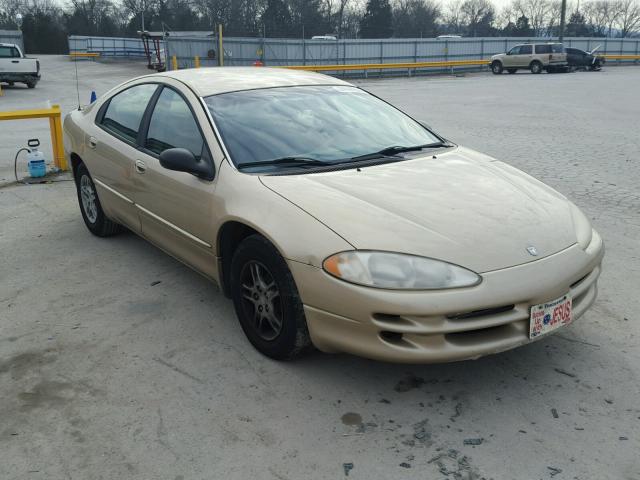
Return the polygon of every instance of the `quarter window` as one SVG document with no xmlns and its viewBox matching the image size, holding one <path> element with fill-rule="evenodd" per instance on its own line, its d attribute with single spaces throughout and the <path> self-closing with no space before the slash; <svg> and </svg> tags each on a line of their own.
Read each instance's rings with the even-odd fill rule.
<svg viewBox="0 0 640 480">
<path fill-rule="evenodd" d="M 110 100 L 101 122 L 103 127 L 131 142 L 136 142 L 142 118 L 147 107 L 147 105 L 157 88 L 156 84 L 145 84 L 132 87 L 114 96 Z"/>
<path fill-rule="evenodd" d="M 204 141 L 191 110 L 183 98 L 175 91 L 169 88 L 164 88 L 159 97 L 153 112 L 144 146 L 152 152 L 159 154 L 170 148 L 184 148 L 190 150 L 198 159 L 203 155 Z"/>
</svg>

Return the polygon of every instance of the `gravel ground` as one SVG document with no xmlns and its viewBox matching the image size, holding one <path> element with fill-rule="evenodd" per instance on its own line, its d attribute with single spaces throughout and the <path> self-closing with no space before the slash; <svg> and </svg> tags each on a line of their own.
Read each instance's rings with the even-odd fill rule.
<svg viewBox="0 0 640 480">
<path fill-rule="evenodd" d="M 507 161 L 559 189 L 584 209 L 602 234 L 608 247 L 598 302 L 580 321 L 550 338 L 516 350 L 474 361 L 445 365 L 388 365 L 344 355 L 314 354 L 293 364 L 267 361 L 250 347 L 238 325 L 231 305 L 212 284 L 131 233 L 105 240 L 91 236 L 82 223 L 72 183 L 0 187 L 0 478 L 5 479 L 302 479 L 599 479 L 640 480 L 640 434 L 639 261 L 640 201 L 639 191 L 640 69 L 622 66 L 590 74 L 494 76 L 480 73 L 462 78 L 441 77 L 363 81 L 360 85 L 415 115 L 452 140 Z M 44 57 L 42 83 L 34 90 L 8 89 L 0 101 L 0 109 L 59 99 L 65 109 L 74 107 L 73 66 L 59 57 Z M 139 65 L 110 65 L 82 63 L 82 99 L 94 88 L 100 93 L 128 77 L 146 71 Z M 10 165 L 15 149 L 34 132 L 16 123 L 0 126 L 0 167 Z"/>
</svg>

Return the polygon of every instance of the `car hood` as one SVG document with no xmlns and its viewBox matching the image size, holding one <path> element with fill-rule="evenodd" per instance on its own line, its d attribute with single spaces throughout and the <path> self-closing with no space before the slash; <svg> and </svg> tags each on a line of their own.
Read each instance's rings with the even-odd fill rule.
<svg viewBox="0 0 640 480">
<path fill-rule="evenodd" d="M 480 273 L 526 263 L 555 253 L 576 243 L 570 204 L 567 199 L 549 187 L 513 167 L 471 150 L 456 147 L 454 150 L 404 161 L 357 169 L 297 175 L 262 176 L 261 180 L 265 186 L 300 207 L 333 230 L 356 248 L 400 252 L 440 259 L 466 267 Z M 535 247 L 536 257 L 528 251 L 528 247 Z M 292 226 L 291 234 L 295 235 L 296 226 Z"/>
</svg>

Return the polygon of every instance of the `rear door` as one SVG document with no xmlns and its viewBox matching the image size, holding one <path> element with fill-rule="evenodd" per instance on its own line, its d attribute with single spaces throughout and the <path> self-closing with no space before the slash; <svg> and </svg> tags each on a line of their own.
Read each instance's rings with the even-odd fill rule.
<svg viewBox="0 0 640 480">
<path fill-rule="evenodd" d="M 137 144 L 144 114 L 159 85 L 154 83 L 147 83 L 129 87 L 116 94 L 101 106 L 96 117 L 95 126 L 86 138 L 87 147 L 84 160 L 94 181 L 101 204 L 107 215 L 135 231 L 140 232 L 138 212 L 134 205 L 134 185 L 133 180 L 134 162 L 139 154 Z"/>
<path fill-rule="evenodd" d="M 217 261 L 215 253 L 214 203 L 215 181 L 204 180 L 189 173 L 168 170 L 160 165 L 159 156 L 164 150 L 172 148 L 187 148 L 198 158 L 213 163 L 212 155 L 201 126 L 208 122 L 203 109 L 194 94 L 185 89 L 165 84 L 155 97 L 145 117 L 145 125 L 134 167 L 135 187 L 134 199 L 139 212 L 142 234 L 156 245 L 209 277 L 217 278 Z"/>
</svg>

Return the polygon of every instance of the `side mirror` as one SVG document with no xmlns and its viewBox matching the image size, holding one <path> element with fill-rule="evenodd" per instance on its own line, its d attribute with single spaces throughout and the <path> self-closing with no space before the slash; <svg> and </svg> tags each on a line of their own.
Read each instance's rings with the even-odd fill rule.
<svg viewBox="0 0 640 480">
<path fill-rule="evenodd" d="M 159 157 L 160 165 L 169 170 L 184 172 L 189 173 L 206 180 L 213 180 L 214 176 L 213 166 L 203 159 L 198 160 L 191 151 L 183 148 L 171 148 L 162 152 Z"/>
</svg>

